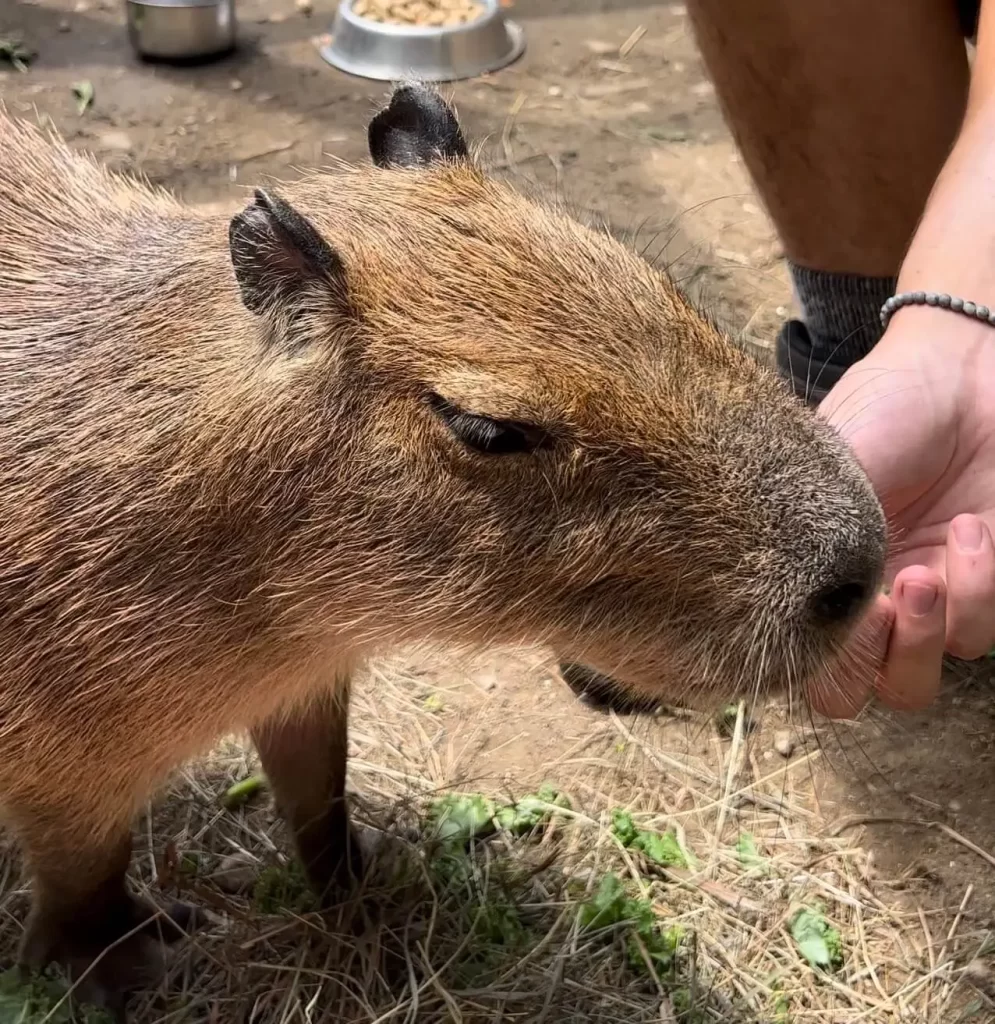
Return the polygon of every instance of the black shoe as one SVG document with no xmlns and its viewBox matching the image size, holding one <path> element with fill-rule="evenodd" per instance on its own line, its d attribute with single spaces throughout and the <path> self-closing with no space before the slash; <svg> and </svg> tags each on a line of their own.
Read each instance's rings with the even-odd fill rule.
<svg viewBox="0 0 995 1024">
<path fill-rule="evenodd" d="M 812 344 L 807 327 L 800 320 L 789 320 L 783 326 L 776 341 L 776 359 L 778 372 L 789 381 L 795 393 L 810 405 L 817 406 L 852 364 L 815 359 L 812 352 Z"/>
</svg>

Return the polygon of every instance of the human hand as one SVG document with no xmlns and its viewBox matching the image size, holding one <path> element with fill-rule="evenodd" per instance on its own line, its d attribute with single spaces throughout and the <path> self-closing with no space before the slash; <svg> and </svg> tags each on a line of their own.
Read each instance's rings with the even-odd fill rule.
<svg viewBox="0 0 995 1024">
<path fill-rule="evenodd" d="M 812 685 L 811 700 L 821 711 L 834 717 L 849 717 L 865 703 L 872 689 L 890 707 L 910 710 L 928 705 L 938 691 L 943 651 L 968 659 L 981 657 L 995 644 L 995 383 L 995 328 L 935 307 L 912 307 L 900 310 L 872 353 L 852 367 L 825 399 L 819 410 L 852 446 L 882 501 L 892 532 L 892 550 L 887 572 L 890 594 L 880 596 L 861 625 L 839 678 Z"/>
</svg>

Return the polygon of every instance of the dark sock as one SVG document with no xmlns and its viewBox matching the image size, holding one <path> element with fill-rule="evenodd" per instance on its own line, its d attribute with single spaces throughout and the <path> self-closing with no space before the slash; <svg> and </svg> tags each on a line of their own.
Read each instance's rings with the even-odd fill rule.
<svg viewBox="0 0 995 1024">
<path fill-rule="evenodd" d="M 802 317 L 812 342 L 812 354 L 815 359 L 849 365 L 866 355 L 881 337 L 880 309 L 887 299 L 895 293 L 896 278 L 833 273 L 800 267 L 789 262 L 789 268 L 797 297 L 802 310 Z"/>
<path fill-rule="evenodd" d="M 813 270 L 789 262 L 789 268 L 802 314 L 802 320 L 786 322 L 777 343 L 777 363 L 782 374 L 789 378 L 796 393 L 816 404 L 851 365 L 867 354 L 881 337 L 880 308 L 895 291 L 895 277 L 872 277 Z"/>
</svg>

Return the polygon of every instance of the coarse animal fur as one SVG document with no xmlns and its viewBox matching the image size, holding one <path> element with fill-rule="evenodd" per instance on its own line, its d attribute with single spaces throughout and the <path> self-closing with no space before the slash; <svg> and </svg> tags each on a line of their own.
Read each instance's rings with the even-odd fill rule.
<svg viewBox="0 0 995 1024">
<path fill-rule="evenodd" d="M 232 220 L 199 214 L 141 183 L 114 176 L 32 127 L 0 117 L 0 805 L 22 842 L 34 880 L 34 909 L 23 948 L 27 964 L 58 960 L 74 971 L 152 912 L 127 896 L 128 823 L 170 769 L 233 728 L 249 728 L 316 886 L 331 885 L 351 855 L 342 796 L 348 675 L 361 659 L 414 639 L 477 644 L 542 641 L 653 696 L 687 685 L 754 688 L 798 682 L 835 654 L 880 577 L 885 535 L 882 510 L 846 446 L 772 376 L 721 335 L 661 274 L 613 240 L 489 180 L 472 161 L 453 113 L 433 91 L 402 87 L 369 127 L 373 166 L 316 174 L 257 197 Z M 105 958 L 88 977 L 90 995 L 114 1007 L 128 961 Z"/>
</svg>

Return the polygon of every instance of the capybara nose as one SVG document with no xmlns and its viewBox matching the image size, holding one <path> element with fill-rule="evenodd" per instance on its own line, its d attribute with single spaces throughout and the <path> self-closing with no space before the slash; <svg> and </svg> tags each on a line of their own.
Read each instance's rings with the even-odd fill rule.
<svg viewBox="0 0 995 1024">
<path fill-rule="evenodd" d="M 864 605 L 869 597 L 873 587 L 873 576 L 866 579 L 851 579 L 841 583 L 837 582 L 822 588 L 812 597 L 810 604 L 812 615 L 820 625 L 841 625 L 851 620 Z"/>
<path fill-rule="evenodd" d="M 829 628 L 847 625 L 860 614 L 872 599 L 883 578 L 887 553 L 887 541 L 883 518 L 861 510 L 857 514 L 848 516 L 833 526 L 829 524 L 829 540 L 822 545 L 823 568 L 816 579 L 806 603 L 810 620 L 818 627 Z"/>
</svg>

